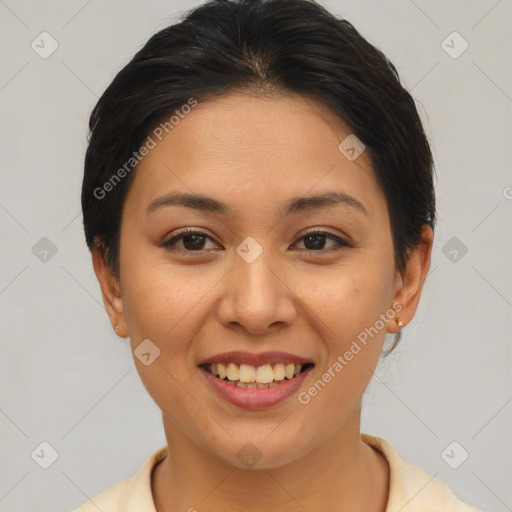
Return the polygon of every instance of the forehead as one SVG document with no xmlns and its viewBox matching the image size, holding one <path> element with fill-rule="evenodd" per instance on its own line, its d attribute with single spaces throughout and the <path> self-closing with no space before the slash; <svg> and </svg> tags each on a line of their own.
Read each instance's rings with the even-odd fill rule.
<svg viewBox="0 0 512 512">
<path fill-rule="evenodd" d="M 244 201 L 254 200 L 257 204 L 269 206 L 273 202 L 284 203 L 288 197 L 340 189 L 353 196 L 359 196 L 369 211 L 379 209 L 383 200 L 375 178 L 368 152 L 364 151 L 357 159 L 351 161 L 338 146 L 351 134 L 346 125 L 325 106 L 309 98 L 297 95 L 261 98 L 240 94 L 232 94 L 201 102 L 164 136 L 140 163 L 126 201 L 145 209 L 151 200 L 168 192 L 175 191 L 217 196 L 228 202 L 244 195 Z"/>
</svg>

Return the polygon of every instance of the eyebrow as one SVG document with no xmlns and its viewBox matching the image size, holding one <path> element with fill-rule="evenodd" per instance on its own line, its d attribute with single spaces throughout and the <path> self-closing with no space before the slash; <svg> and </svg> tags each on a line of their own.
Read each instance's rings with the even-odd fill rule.
<svg viewBox="0 0 512 512">
<path fill-rule="evenodd" d="M 284 217 L 291 214 L 342 204 L 358 210 L 368 216 L 367 210 L 359 200 L 341 191 L 332 191 L 316 195 L 304 196 L 296 196 L 287 201 L 281 211 L 281 216 Z M 153 200 L 145 210 L 146 215 L 159 209 L 168 206 L 179 205 L 198 210 L 223 215 L 231 215 L 231 209 L 227 204 L 210 197 L 199 194 L 179 193 L 171 193 Z"/>
</svg>

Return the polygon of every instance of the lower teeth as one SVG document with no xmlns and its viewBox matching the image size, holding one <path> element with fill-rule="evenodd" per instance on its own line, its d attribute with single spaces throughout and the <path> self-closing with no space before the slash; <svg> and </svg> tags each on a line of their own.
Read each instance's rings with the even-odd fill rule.
<svg viewBox="0 0 512 512">
<path fill-rule="evenodd" d="M 226 378 L 227 379 L 220 379 L 222 380 L 228 384 L 237 386 L 238 387 L 246 388 L 251 389 L 260 389 L 278 386 L 282 381 L 275 381 L 268 383 L 260 383 L 254 382 L 250 383 L 246 383 L 239 381 L 231 381 Z"/>
</svg>

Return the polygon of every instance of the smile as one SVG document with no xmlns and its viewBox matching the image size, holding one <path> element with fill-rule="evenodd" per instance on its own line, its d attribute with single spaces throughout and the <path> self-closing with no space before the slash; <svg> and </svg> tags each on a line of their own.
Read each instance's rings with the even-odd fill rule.
<svg viewBox="0 0 512 512">
<path fill-rule="evenodd" d="M 229 384 L 240 387 L 251 389 L 261 389 L 278 386 L 284 382 L 295 378 L 304 371 L 313 366 L 312 363 L 301 364 L 299 363 L 287 363 L 265 364 L 258 366 L 247 364 L 239 364 L 231 362 L 229 363 L 208 363 L 201 365 L 207 372 Z"/>
</svg>

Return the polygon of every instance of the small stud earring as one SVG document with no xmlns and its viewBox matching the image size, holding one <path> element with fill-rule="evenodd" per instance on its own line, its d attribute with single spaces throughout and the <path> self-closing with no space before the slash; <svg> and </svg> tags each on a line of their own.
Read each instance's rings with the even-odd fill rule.
<svg viewBox="0 0 512 512">
<path fill-rule="evenodd" d="M 117 324 L 116 323 L 115 329 L 115 333 L 118 334 L 118 329 L 119 325 Z"/>
<path fill-rule="evenodd" d="M 396 323 L 397 325 L 399 330 L 402 329 L 403 325 L 403 322 L 398 318 L 396 319 Z"/>
</svg>

